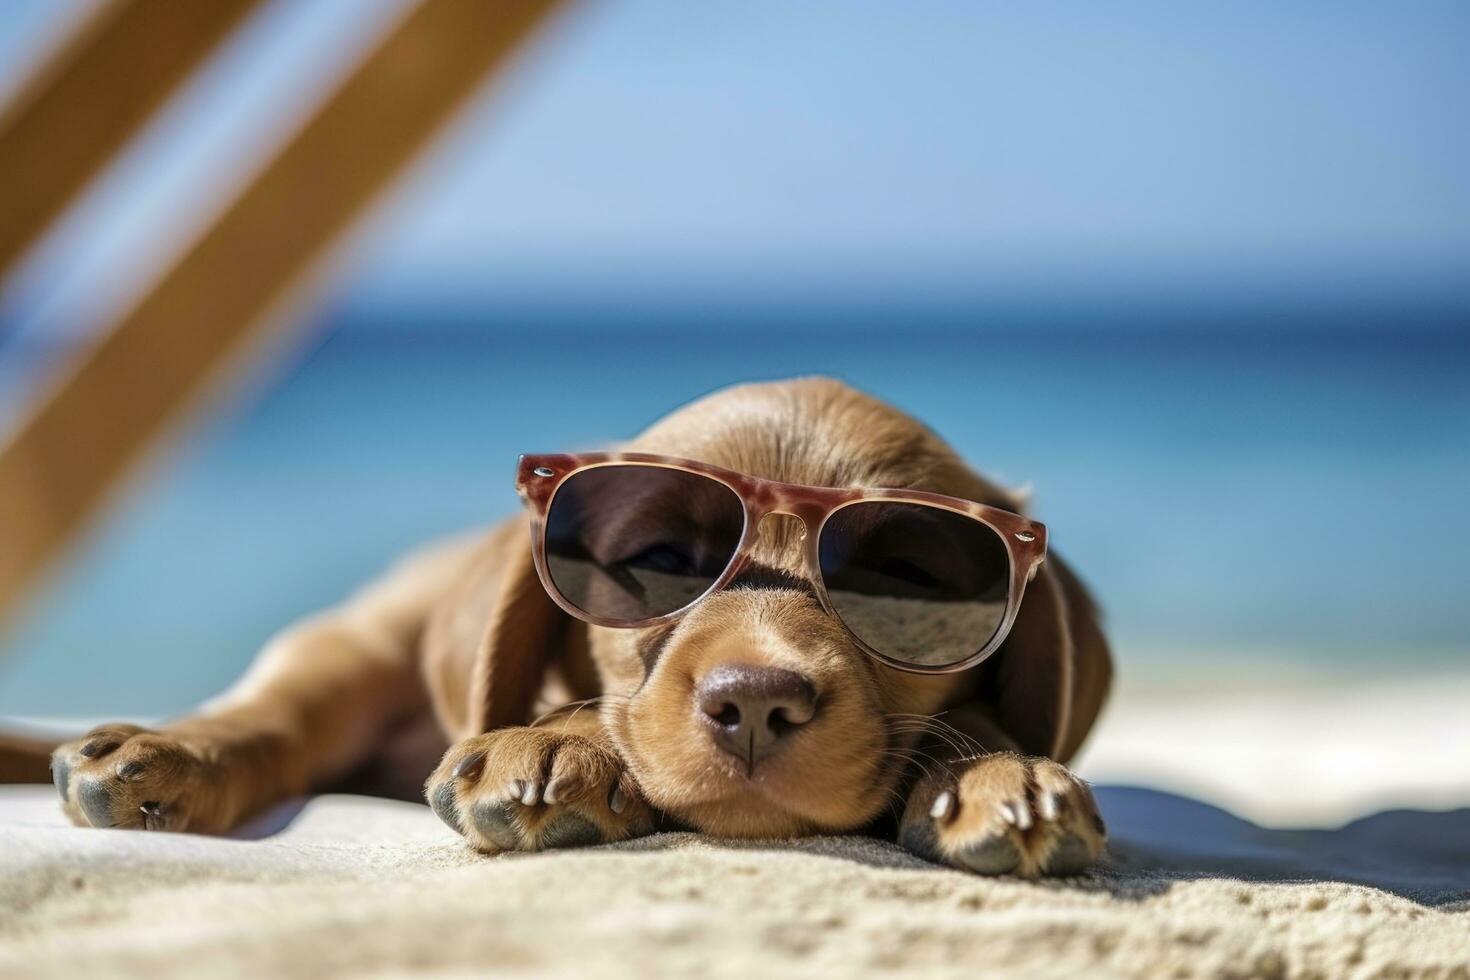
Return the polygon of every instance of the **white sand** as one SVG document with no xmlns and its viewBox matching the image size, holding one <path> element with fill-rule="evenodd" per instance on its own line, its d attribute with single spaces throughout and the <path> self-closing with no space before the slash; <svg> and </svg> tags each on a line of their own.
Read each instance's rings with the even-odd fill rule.
<svg viewBox="0 0 1470 980">
<path fill-rule="evenodd" d="M 1080 880 L 1040 883 L 985 879 L 927 865 L 884 843 L 849 838 L 725 846 L 690 835 L 665 835 L 615 848 L 489 859 L 472 854 L 422 806 L 335 795 L 275 813 L 240 840 L 78 829 L 63 826 L 48 787 L 0 789 L 0 976 L 457 975 L 750 977 L 884 975 L 967 976 L 1470 977 L 1470 812 L 1383 812 L 1332 831 L 1267 830 L 1200 802 L 1159 791 L 1102 785 L 1098 797 L 1114 834 L 1110 866 Z M 1464 780 L 1470 711 L 1440 711 L 1470 703 L 1470 680 L 1441 678 L 1422 684 L 1317 690 L 1288 699 L 1172 695 L 1164 701 L 1126 690 L 1083 764 L 1101 783 L 1121 774 L 1228 799 L 1247 812 L 1301 822 L 1348 814 L 1365 802 L 1470 804 Z"/>
</svg>

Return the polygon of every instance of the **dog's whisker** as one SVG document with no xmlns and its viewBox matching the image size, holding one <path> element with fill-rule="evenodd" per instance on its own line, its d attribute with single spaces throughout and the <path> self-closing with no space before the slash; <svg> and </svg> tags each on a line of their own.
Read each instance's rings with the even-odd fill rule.
<svg viewBox="0 0 1470 980">
<path fill-rule="evenodd" d="M 893 757 L 901 764 L 900 768 L 914 767 L 923 773 L 924 778 L 932 778 L 932 772 L 924 763 L 916 759 L 907 757 Z"/>
<path fill-rule="evenodd" d="M 923 734 L 944 743 L 960 758 L 976 756 L 985 754 L 984 748 L 972 737 L 937 717 L 905 713 L 889 713 L 884 719 L 896 734 Z"/>
<path fill-rule="evenodd" d="M 565 720 L 569 722 L 582 710 L 588 706 L 599 705 L 604 702 L 617 703 L 621 702 L 625 703 L 631 700 L 630 696 L 617 694 L 603 694 L 596 697 L 570 702 L 551 708 L 535 718 L 531 723 L 531 727 L 536 727 L 546 721 L 554 719 L 567 711 Z"/>
<path fill-rule="evenodd" d="M 884 786 L 881 791 L 887 801 L 887 809 L 895 821 L 901 820 L 901 811 L 907 804 L 907 799 L 895 788 L 891 786 Z"/>
<path fill-rule="evenodd" d="M 926 734 L 935 739 L 945 744 L 953 752 L 956 757 L 963 757 L 969 754 L 962 745 L 956 742 L 944 732 L 931 729 Z"/>
<path fill-rule="evenodd" d="M 952 741 L 941 735 L 937 735 L 928 729 L 912 729 L 905 731 L 901 731 L 897 734 L 915 734 L 932 737 L 937 740 L 945 743 L 956 756 L 962 757 L 967 754 L 963 749 Z"/>
<path fill-rule="evenodd" d="M 984 754 L 987 750 L 980 742 L 971 735 L 961 730 L 943 719 L 941 715 L 936 715 L 931 717 L 931 722 L 937 727 L 941 728 L 960 739 L 962 743 L 972 746 L 976 755 Z"/>
</svg>

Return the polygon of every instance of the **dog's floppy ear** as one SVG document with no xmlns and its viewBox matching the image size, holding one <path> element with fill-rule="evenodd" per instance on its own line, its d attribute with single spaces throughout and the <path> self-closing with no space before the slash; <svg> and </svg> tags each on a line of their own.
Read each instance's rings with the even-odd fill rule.
<svg viewBox="0 0 1470 980">
<path fill-rule="evenodd" d="M 1110 651 L 1101 630 L 1099 612 L 1083 585 L 1061 559 L 1052 552 L 1028 586 L 1014 626 L 1001 648 L 982 665 L 979 695 L 987 702 L 988 712 L 1024 752 L 1065 762 L 1077 751 L 1098 716 L 1111 683 Z M 935 475 L 957 496 L 1018 512 L 1024 508 L 1024 495 L 1005 490 L 957 460 L 936 468 Z"/>
<path fill-rule="evenodd" d="M 1026 753 L 1046 756 L 1065 762 L 1076 752 L 1095 721 L 1105 699 L 1111 680 L 1110 655 L 1093 601 L 1071 570 L 1053 554 L 1028 586 L 1017 620 L 1001 649 L 986 666 L 989 674 L 985 685 L 997 720 Z"/>
<path fill-rule="evenodd" d="M 530 722 L 536 697 L 542 689 L 547 670 L 563 650 L 574 621 L 558 608 L 545 592 L 534 567 L 528 526 L 524 520 L 502 528 L 494 557 L 499 566 L 496 586 L 473 664 L 466 725 L 470 734 Z"/>
</svg>

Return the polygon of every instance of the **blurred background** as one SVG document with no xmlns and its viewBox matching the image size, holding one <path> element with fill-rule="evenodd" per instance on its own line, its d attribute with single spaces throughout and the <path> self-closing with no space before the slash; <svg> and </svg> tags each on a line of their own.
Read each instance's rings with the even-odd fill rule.
<svg viewBox="0 0 1470 980">
<path fill-rule="evenodd" d="M 517 453 L 591 448 L 627 437 L 675 406 L 728 383 L 814 372 L 835 375 L 917 414 L 990 475 L 1035 489 L 1034 511 L 1107 608 L 1124 683 L 1213 689 L 1307 678 L 1437 676 L 1470 662 L 1465 556 L 1470 550 L 1470 264 L 1469 8 L 1459 2 L 1252 4 L 698 3 L 609 0 L 572 5 L 518 55 L 509 77 L 473 101 L 354 230 L 283 335 L 135 476 L 0 633 L 0 714 L 51 718 L 168 715 L 222 689 L 275 629 L 339 597 L 419 541 L 511 514 Z M 0 284 L 0 434 L 8 430 L 111 312 L 128 305 L 206 226 L 337 79 L 405 14 L 402 0 L 273 0 L 254 10 Z M 8 0 L 0 6 L 0 100 L 91 4 L 77 0 Z"/>
</svg>

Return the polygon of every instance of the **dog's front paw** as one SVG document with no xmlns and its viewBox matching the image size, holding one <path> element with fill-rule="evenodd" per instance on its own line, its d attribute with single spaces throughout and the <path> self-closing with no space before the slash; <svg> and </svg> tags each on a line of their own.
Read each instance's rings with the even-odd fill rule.
<svg viewBox="0 0 1470 980">
<path fill-rule="evenodd" d="M 1070 875 L 1079 873 L 1098 860 L 1106 842 L 1105 827 L 1088 786 L 1063 766 L 1046 758 L 1027 758 L 1011 753 L 999 753 L 953 763 L 948 771 L 936 771 L 920 780 L 911 793 L 899 831 L 899 842 L 907 849 L 928 859 L 986 875 Z"/>
<path fill-rule="evenodd" d="M 85 827 L 159 830 L 212 830 L 204 804 L 209 794 L 209 767 L 191 750 L 171 736 L 122 723 L 97 727 L 81 739 L 62 746 L 53 753 L 51 767 L 64 812 L 75 825 Z"/>
<path fill-rule="evenodd" d="M 426 785 L 426 795 L 436 814 L 477 849 L 489 852 L 579 847 L 619 840 L 648 833 L 652 828 L 652 814 L 619 756 L 590 737 L 541 728 L 516 727 L 474 736 L 452 747 Z"/>
</svg>

